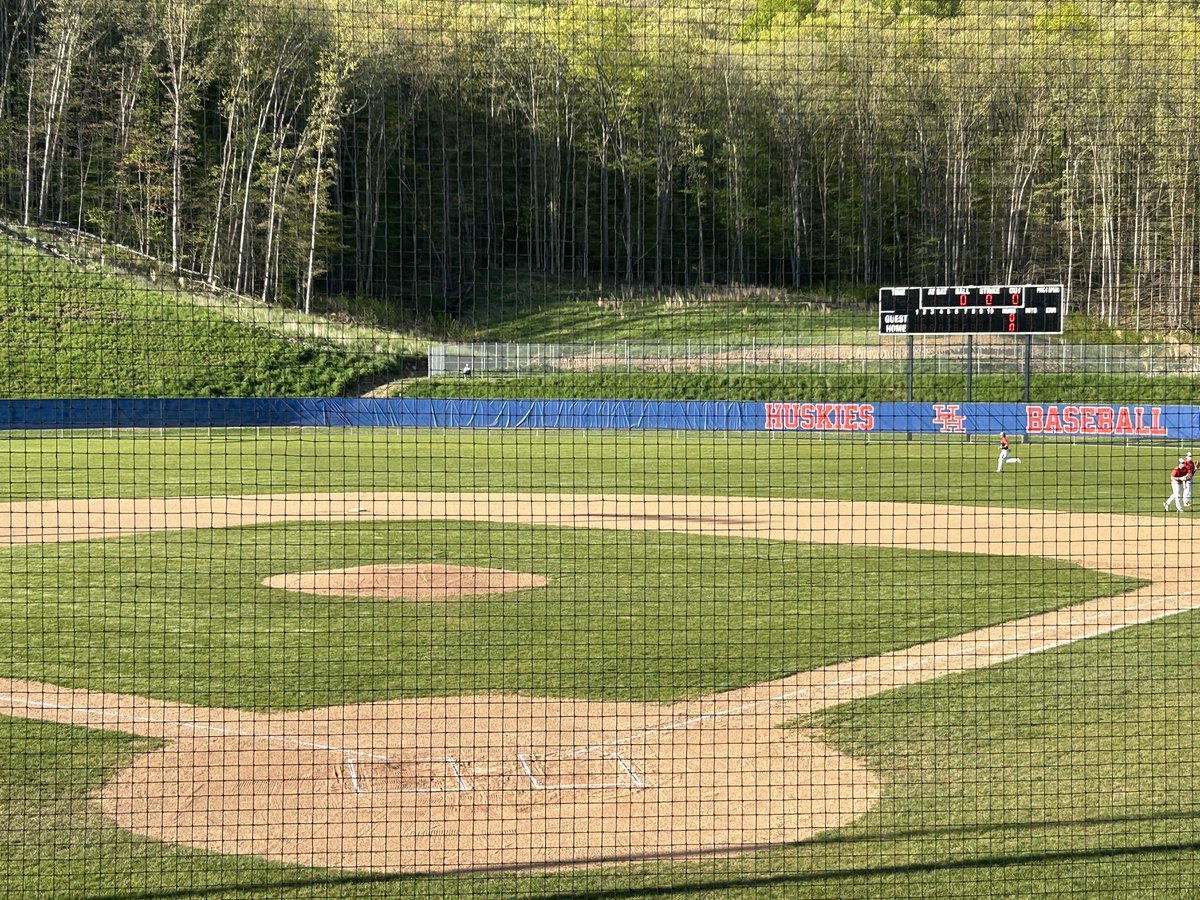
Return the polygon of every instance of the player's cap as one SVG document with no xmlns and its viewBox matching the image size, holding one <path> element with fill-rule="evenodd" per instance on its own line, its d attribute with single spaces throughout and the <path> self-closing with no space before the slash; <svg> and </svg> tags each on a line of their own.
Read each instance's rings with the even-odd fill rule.
<svg viewBox="0 0 1200 900">
<path fill-rule="evenodd" d="M 1192 453 L 1193 452 L 1189 451 L 1185 454 L 1187 459 L 1191 459 L 1192 457 Z"/>
<path fill-rule="evenodd" d="M 1181 464 L 1185 462 L 1185 459 L 1182 457 L 1181 456 L 1178 460 L 1179 464 Z"/>
</svg>

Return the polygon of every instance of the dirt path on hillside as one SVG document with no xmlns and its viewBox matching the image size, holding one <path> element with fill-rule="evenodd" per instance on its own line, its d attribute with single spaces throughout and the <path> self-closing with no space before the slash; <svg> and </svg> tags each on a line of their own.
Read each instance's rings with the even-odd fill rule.
<svg viewBox="0 0 1200 900">
<path fill-rule="evenodd" d="M 1153 582 L 1139 590 L 866 659 L 856 660 L 725 693 L 673 704 L 615 703 L 520 696 L 475 696 L 392 701 L 269 715 L 203 707 L 12 680 L 0 680 L 0 713 L 162 738 L 164 748 L 137 757 L 95 795 L 101 810 L 123 828 L 170 842 L 309 865 L 365 870 L 445 872 L 495 867 L 551 867 L 732 854 L 804 839 L 852 820 L 872 807 L 883 791 L 878 776 L 802 729 L 777 728 L 789 719 L 901 686 L 987 666 L 1196 607 L 1200 602 L 1187 551 L 1196 539 L 1191 520 L 916 504 L 729 498 L 514 494 L 353 493 L 177 499 L 49 501 L 0 505 L 0 545 L 82 540 L 186 529 L 230 527 L 283 521 L 456 520 L 630 530 L 1055 558 Z"/>
</svg>

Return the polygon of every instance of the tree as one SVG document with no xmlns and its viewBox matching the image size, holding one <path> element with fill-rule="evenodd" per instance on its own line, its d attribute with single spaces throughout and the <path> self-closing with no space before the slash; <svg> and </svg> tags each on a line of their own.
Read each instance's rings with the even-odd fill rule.
<svg viewBox="0 0 1200 900">
<path fill-rule="evenodd" d="M 218 0 L 151 0 L 152 24 L 155 29 L 155 54 L 161 83 L 169 99 L 169 157 L 171 185 L 169 219 L 170 269 L 174 274 L 180 272 L 184 253 L 185 203 L 185 166 L 189 161 L 195 136 L 191 121 L 203 85 L 212 75 L 207 66 L 211 49 L 210 41 L 215 29 L 221 4 Z"/>
</svg>

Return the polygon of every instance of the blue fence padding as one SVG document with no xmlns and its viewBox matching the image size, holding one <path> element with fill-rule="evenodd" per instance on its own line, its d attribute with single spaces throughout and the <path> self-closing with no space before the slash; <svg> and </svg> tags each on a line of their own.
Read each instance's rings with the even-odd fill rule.
<svg viewBox="0 0 1200 900">
<path fill-rule="evenodd" d="M 611 400 L 454 400 L 326 398 L 117 398 L 105 399 L 0 400 L 0 430 L 315 426 L 654 430 L 988 434 L 1078 435 L 1102 437 L 1200 439 L 1200 406 L 1072 404 L 730 402 Z"/>
</svg>

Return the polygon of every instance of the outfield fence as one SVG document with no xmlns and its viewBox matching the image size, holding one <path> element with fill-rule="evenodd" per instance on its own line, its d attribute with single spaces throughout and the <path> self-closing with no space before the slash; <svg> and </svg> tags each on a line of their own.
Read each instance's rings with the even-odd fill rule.
<svg viewBox="0 0 1200 900">
<path fill-rule="evenodd" d="M 1167 440 L 1200 440 L 1200 407 L 1152 405 L 968 403 L 844 403 L 783 401 L 745 402 L 598 400 L 534 400 L 307 398 L 131 399 L 0 401 L 0 431 L 86 431 L 90 429 L 185 429 L 346 428 L 747 432 L 837 434 L 976 436 L 1002 433 L 1027 436 Z"/>
</svg>

